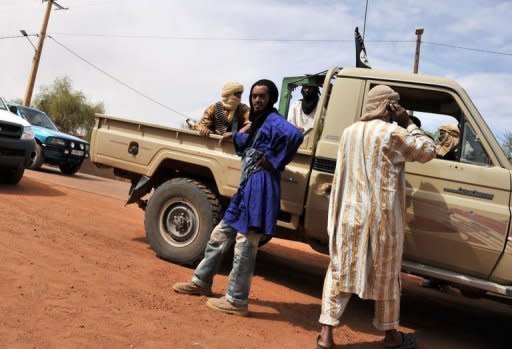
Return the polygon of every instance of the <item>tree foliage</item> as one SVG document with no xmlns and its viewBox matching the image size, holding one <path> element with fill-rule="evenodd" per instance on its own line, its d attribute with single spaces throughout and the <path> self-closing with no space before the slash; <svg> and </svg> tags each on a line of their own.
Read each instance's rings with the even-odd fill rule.
<svg viewBox="0 0 512 349">
<path fill-rule="evenodd" d="M 512 158 L 509 157 L 512 155 L 512 131 L 506 131 L 501 140 L 501 145 L 509 159 L 512 163 Z"/>
<path fill-rule="evenodd" d="M 87 101 L 86 96 L 80 91 L 73 90 L 71 79 L 67 76 L 62 78 L 58 78 L 50 85 L 42 87 L 33 102 L 35 108 L 46 112 L 63 132 L 84 136 L 89 140 L 94 121 L 94 115 L 97 113 L 104 113 L 104 107 L 103 103 L 93 104 Z"/>
</svg>

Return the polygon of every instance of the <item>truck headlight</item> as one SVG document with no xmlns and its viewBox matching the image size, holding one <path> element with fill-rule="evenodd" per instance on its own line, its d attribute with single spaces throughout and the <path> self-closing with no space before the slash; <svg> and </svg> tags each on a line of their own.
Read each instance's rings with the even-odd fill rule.
<svg viewBox="0 0 512 349">
<path fill-rule="evenodd" d="M 63 139 L 57 138 L 49 138 L 47 141 L 48 144 L 56 145 L 61 146 L 65 146 L 66 144 L 66 143 Z"/>
<path fill-rule="evenodd" d="M 21 136 L 21 139 L 27 140 L 34 139 L 34 134 L 32 129 L 31 126 L 25 126 L 23 130 L 23 132 Z"/>
<path fill-rule="evenodd" d="M 84 144 L 82 143 L 80 143 L 79 146 L 80 150 L 84 150 L 85 148 Z"/>
</svg>

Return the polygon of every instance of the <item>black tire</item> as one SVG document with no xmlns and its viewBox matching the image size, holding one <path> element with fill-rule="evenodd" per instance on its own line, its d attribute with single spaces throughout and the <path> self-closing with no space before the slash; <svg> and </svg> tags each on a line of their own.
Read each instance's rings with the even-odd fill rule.
<svg viewBox="0 0 512 349">
<path fill-rule="evenodd" d="M 24 172 L 24 167 L 22 166 L 17 167 L 19 168 L 10 168 L 4 169 L 0 175 L 0 179 L 3 183 L 11 185 L 15 185 L 20 181 L 23 176 Z"/>
<path fill-rule="evenodd" d="M 32 170 L 38 170 L 40 169 L 44 162 L 44 156 L 43 152 L 42 147 L 40 144 L 36 143 L 35 150 L 35 155 L 30 164 L 28 167 Z"/>
<path fill-rule="evenodd" d="M 80 168 L 81 164 L 73 164 L 65 163 L 60 165 L 59 166 L 59 167 L 62 173 L 66 175 L 74 175 Z"/>
<path fill-rule="evenodd" d="M 221 206 L 215 194 L 206 186 L 200 182 L 186 178 L 175 178 L 164 183 L 157 188 L 149 200 L 145 212 L 145 223 L 146 237 L 151 247 L 161 259 L 182 264 L 193 264 L 201 259 L 213 228 L 219 221 Z"/>
</svg>

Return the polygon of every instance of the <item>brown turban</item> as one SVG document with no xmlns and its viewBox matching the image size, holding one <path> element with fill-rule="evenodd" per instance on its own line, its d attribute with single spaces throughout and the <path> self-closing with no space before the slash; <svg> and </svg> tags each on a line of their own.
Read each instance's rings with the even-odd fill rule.
<svg viewBox="0 0 512 349">
<path fill-rule="evenodd" d="M 447 124 L 440 126 L 439 131 L 444 131 L 444 137 L 440 138 L 440 144 L 436 146 L 436 151 L 439 156 L 443 157 L 452 150 L 458 146 L 460 138 L 460 131 L 457 125 L 453 124 Z"/>
<path fill-rule="evenodd" d="M 400 97 L 398 93 L 388 86 L 384 85 L 377 85 L 371 89 L 368 93 L 368 95 L 364 110 L 363 116 L 361 117 L 361 121 L 367 121 L 375 119 L 379 119 L 385 117 L 386 109 L 381 105 L 391 102 L 398 102 Z"/>
</svg>

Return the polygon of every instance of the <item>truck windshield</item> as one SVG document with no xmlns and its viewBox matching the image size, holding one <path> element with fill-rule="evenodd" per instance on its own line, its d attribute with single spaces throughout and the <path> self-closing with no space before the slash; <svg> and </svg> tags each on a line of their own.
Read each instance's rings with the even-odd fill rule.
<svg viewBox="0 0 512 349">
<path fill-rule="evenodd" d="M 46 128 L 53 130 L 58 130 L 58 129 L 49 117 L 45 113 L 35 110 L 22 107 L 19 107 L 22 115 L 30 124 L 34 126 L 38 126 Z"/>
</svg>

